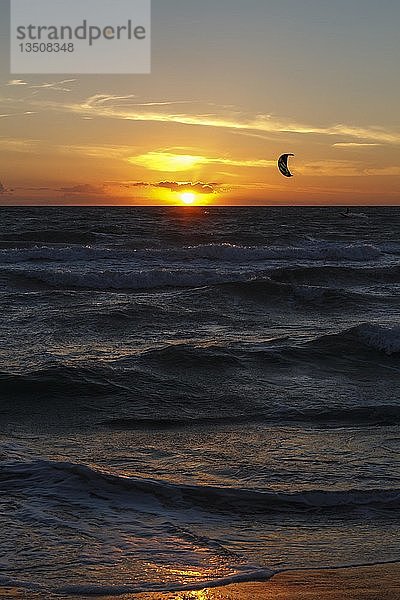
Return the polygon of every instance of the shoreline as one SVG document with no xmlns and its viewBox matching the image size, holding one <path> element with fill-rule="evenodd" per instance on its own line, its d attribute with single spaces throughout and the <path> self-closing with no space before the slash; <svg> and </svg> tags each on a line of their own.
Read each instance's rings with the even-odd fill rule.
<svg viewBox="0 0 400 600">
<path fill-rule="evenodd" d="M 12 600 L 17 600 L 29 598 L 33 600 L 65 598 L 87 600 L 95 599 L 100 600 L 400 600 L 400 562 L 389 562 L 365 566 L 356 566 L 282 571 L 263 581 L 242 582 L 200 589 L 171 592 L 151 592 L 98 595 L 66 595 L 0 586 L 0 598 Z"/>
<path fill-rule="evenodd" d="M 263 581 L 245 582 L 235 583 L 217 587 L 205 588 L 201 590 L 162 593 L 158 592 L 125 595 L 118 597 L 124 600 L 400 600 L 400 562 L 389 562 L 365 566 L 356 566 L 282 571 Z"/>
</svg>

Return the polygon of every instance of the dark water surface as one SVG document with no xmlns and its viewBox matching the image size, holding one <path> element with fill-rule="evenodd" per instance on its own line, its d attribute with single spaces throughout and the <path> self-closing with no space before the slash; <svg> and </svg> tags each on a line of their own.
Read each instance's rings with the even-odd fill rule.
<svg viewBox="0 0 400 600">
<path fill-rule="evenodd" d="M 3 208 L 0 212 L 0 510 L 0 584 L 14 584 L 47 597 L 97 592 L 112 596 L 119 592 L 177 588 L 222 580 L 254 578 L 278 569 L 367 563 L 399 559 L 400 454 L 400 210 L 396 208 L 361 208 L 345 219 L 338 209 L 316 208 Z"/>
</svg>

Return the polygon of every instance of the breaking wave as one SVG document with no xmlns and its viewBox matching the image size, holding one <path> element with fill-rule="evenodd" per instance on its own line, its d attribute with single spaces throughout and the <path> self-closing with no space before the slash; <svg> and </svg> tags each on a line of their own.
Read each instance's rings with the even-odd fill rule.
<svg viewBox="0 0 400 600">
<path fill-rule="evenodd" d="M 306 491 L 289 493 L 225 487 L 175 484 L 166 481 L 117 475 L 77 463 L 41 460 L 31 462 L 2 462 L 0 469 L 0 476 L 6 488 L 25 487 L 45 490 L 57 486 L 61 487 L 67 497 L 73 498 L 75 493 L 89 492 L 94 488 L 98 494 L 111 500 L 120 495 L 123 501 L 137 510 L 148 510 L 149 506 L 161 510 L 166 507 L 180 511 L 195 507 L 207 512 L 252 513 L 319 511 L 350 511 L 368 507 L 383 510 L 392 510 L 400 507 L 400 489 L 378 490 L 364 490 L 358 489 L 330 491 L 317 489 Z"/>
<path fill-rule="evenodd" d="M 317 261 L 369 261 L 377 259 L 385 252 L 383 248 L 369 244 L 351 244 L 322 241 L 293 246 L 245 246 L 230 244 L 209 244 L 176 248 L 166 248 L 160 249 L 152 248 L 137 250 L 110 249 L 91 245 L 77 245 L 62 247 L 59 239 L 56 235 L 53 240 L 58 242 L 57 246 L 36 245 L 32 247 L 0 249 L 0 262 L 8 264 L 31 261 L 53 261 L 64 262 L 105 259 L 114 260 L 128 259 L 179 261 L 197 260 L 202 259 L 206 260 L 238 263 L 271 260 L 291 260 L 295 259 Z"/>
<path fill-rule="evenodd" d="M 358 347 L 363 346 L 370 349 L 384 353 L 388 355 L 396 354 L 400 352 L 400 325 L 382 325 L 371 323 L 364 323 L 336 334 L 321 336 L 309 344 L 312 346 L 318 346 L 333 349 L 336 347 L 347 347 L 348 350 L 356 351 Z"/>
<path fill-rule="evenodd" d="M 229 244 L 211 244 L 185 247 L 180 249 L 164 250 L 160 251 L 169 258 L 188 259 L 200 259 L 219 260 L 235 262 L 243 262 L 269 260 L 290 260 L 294 259 L 305 260 L 330 260 L 367 261 L 377 259 L 382 255 L 382 251 L 379 247 L 369 244 L 349 244 L 337 242 L 316 241 L 296 246 L 244 246 Z"/>
<path fill-rule="evenodd" d="M 365 293 L 352 291 L 344 288 L 326 287 L 311 285 L 291 283 L 286 283 L 274 280 L 273 275 L 261 278 L 255 277 L 246 281 L 225 284 L 223 288 L 225 290 L 248 299 L 264 302 L 278 298 L 296 301 L 300 303 L 311 303 L 330 306 L 337 305 L 341 307 L 346 304 L 357 305 L 368 302 L 378 302 L 382 299 L 376 295 Z"/>
<path fill-rule="evenodd" d="M 20 286 L 40 285 L 47 289 L 69 290 L 73 289 L 105 291 L 109 290 L 134 291 L 170 288 L 199 288 L 221 286 L 222 291 L 265 302 L 276 299 L 277 297 L 296 300 L 300 302 L 311 302 L 342 305 L 344 303 L 359 304 L 365 302 L 377 302 L 387 300 L 388 296 L 332 287 L 281 282 L 273 279 L 265 273 L 253 274 L 238 272 L 201 270 L 156 268 L 149 268 L 144 270 L 125 272 L 114 270 L 100 270 L 89 272 L 79 272 L 61 269 L 36 269 L 2 272 L 9 277 L 12 283 Z"/>
</svg>

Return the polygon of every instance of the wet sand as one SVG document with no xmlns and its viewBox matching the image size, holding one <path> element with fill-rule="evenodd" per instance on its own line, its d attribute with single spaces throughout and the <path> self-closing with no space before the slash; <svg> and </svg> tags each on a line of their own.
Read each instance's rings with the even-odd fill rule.
<svg viewBox="0 0 400 600">
<path fill-rule="evenodd" d="M 246 583 L 235 584 L 217 588 L 206 588 L 200 591 L 191 591 L 171 593 L 162 593 L 126 594 L 118 596 L 78 596 L 82 600 L 87 600 L 95 598 L 99 600 L 113 599 L 126 600 L 400 600 L 400 563 L 366 567 L 324 570 L 290 571 L 275 576 L 266 582 Z M 14 588 L 0 588 L 0 598 L 7 599 L 43 599 L 59 597 L 51 595 L 19 590 Z"/>
<path fill-rule="evenodd" d="M 369 567 L 325 570 L 293 571 L 280 574 L 265 582 L 236 584 L 220 588 L 202 590 L 201 592 L 183 592 L 172 594 L 142 594 L 135 596 L 135 600 L 400 600 L 400 563 Z M 129 596 L 125 596 L 124 600 L 128 600 Z"/>
</svg>

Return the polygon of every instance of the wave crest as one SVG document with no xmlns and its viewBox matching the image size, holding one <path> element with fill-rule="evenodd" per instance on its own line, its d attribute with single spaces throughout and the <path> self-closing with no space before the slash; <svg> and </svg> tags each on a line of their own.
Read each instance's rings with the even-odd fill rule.
<svg viewBox="0 0 400 600">
<path fill-rule="evenodd" d="M 224 243 L 218 244 L 214 243 L 194 246 L 187 246 L 175 248 L 155 248 L 141 249 L 105 248 L 94 245 L 84 245 L 60 246 L 60 239 L 58 244 L 51 246 L 40 244 L 28 247 L 17 247 L 0 250 L 0 263 L 15 263 L 31 261 L 50 261 L 66 262 L 87 260 L 88 261 L 104 259 L 115 260 L 152 260 L 179 261 L 202 260 L 219 261 L 235 263 L 242 263 L 272 260 L 301 260 L 320 261 L 324 260 L 333 261 L 369 261 L 379 258 L 386 249 L 370 244 L 363 244 L 321 241 L 309 242 L 297 245 L 287 246 L 247 246 Z"/>
<path fill-rule="evenodd" d="M 324 346 L 333 348 L 338 345 L 347 347 L 350 351 L 352 344 L 355 351 L 354 343 L 377 351 L 383 352 L 388 355 L 396 354 L 400 352 L 400 325 L 381 325 L 373 323 L 364 323 L 336 334 L 322 336 L 309 344 L 312 346 Z"/>
<path fill-rule="evenodd" d="M 94 488 L 111 499 L 120 494 L 124 501 L 135 506 L 137 510 L 146 509 L 150 506 L 167 507 L 185 511 L 188 507 L 196 507 L 206 512 L 253 513 L 320 511 L 349 511 L 368 507 L 383 510 L 391 510 L 400 507 L 400 489 L 380 490 L 360 490 L 355 489 L 331 491 L 317 489 L 298 492 L 259 491 L 250 489 L 194 485 L 176 484 L 165 481 L 117 475 L 82 464 L 54 461 L 38 460 L 30 463 L 20 462 L 1 463 L 0 470 L 2 480 L 8 486 L 39 486 L 43 488 L 66 485 L 62 473 L 75 477 L 74 483 L 68 479 L 67 488 L 72 495 L 76 486 L 89 492 Z"/>
<path fill-rule="evenodd" d="M 11 275 L 22 276 L 28 280 L 38 281 L 51 287 L 66 289 L 71 288 L 106 290 L 130 290 L 153 289 L 171 287 L 198 287 L 219 284 L 246 278 L 236 274 L 214 272 L 205 270 L 193 270 L 158 268 L 149 268 L 141 271 L 122 272 L 107 270 L 102 270 L 82 273 L 69 270 L 28 270 L 15 272 Z"/>
<path fill-rule="evenodd" d="M 295 246 L 243 246 L 231 244 L 214 244 L 191 246 L 168 251 L 170 257 L 174 256 L 178 258 L 192 258 L 241 262 L 269 260 L 290 260 L 294 259 L 305 260 L 330 260 L 367 261 L 379 258 L 383 252 L 380 248 L 371 244 L 357 244 L 322 241 L 315 241 Z"/>
</svg>

